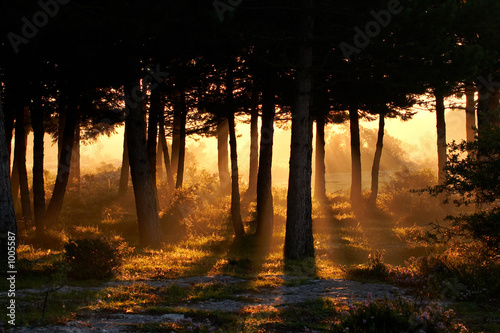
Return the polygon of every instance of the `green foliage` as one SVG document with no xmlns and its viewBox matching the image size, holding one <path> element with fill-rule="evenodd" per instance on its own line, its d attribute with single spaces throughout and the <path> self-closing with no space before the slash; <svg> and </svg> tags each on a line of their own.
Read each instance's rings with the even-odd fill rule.
<svg viewBox="0 0 500 333">
<path fill-rule="evenodd" d="M 449 145 L 448 161 L 446 167 L 447 174 L 445 181 L 441 185 L 429 188 L 425 190 L 434 195 L 443 193 L 447 195 L 447 200 L 452 200 L 457 207 L 472 205 L 476 207 L 475 212 L 446 217 L 451 223 L 451 228 L 446 228 L 435 224 L 434 237 L 439 240 L 448 240 L 468 242 L 472 239 L 482 245 L 483 253 L 486 259 L 497 258 L 500 254 L 500 226 L 498 222 L 500 217 L 500 208 L 499 204 L 500 194 L 500 127 L 495 127 L 489 130 L 481 131 L 480 137 L 471 142 L 453 143 Z"/>
<path fill-rule="evenodd" d="M 500 271 L 500 265 L 494 262 L 484 263 L 480 263 L 480 258 L 474 258 L 474 255 L 478 256 L 478 251 L 473 248 L 468 248 L 469 255 L 463 251 L 453 253 L 449 252 L 442 255 L 415 258 L 411 258 L 406 263 L 406 267 L 393 267 L 390 271 L 390 277 L 396 284 L 412 288 L 417 291 L 420 296 L 437 299 L 450 299 L 456 301 L 490 301 L 493 295 L 498 295 L 500 292 L 500 287 L 497 282 Z"/>
<path fill-rule="evenodd" d="M 390 181 L 386 184 L 379 197 L 379 201 L 382 209 L 394 217 L 396 224 L 403 226 L 426 225 L 430 222 L 437 219 L 440 220 L 446 216 L 446 213 L 441 205 L 431 195 L 424 193 L 417 193 L 412 190 L 426 187 L 436 183 L 436 178 L 434 172 L 428 169 L 412 170 L 404 167 L 401 171 L 395 172 Z"/>
<path fill-rule="evenodd" d="M 383 252 L 377 251 L 368 255 L 368 262 L 366 265 L 362 265 L 351 267 L 343 266 L 343 270 L 345 274 L 347 279 L 355 279 L 372 280 L 385 281 L 388 276 L 388 268 L 383 261 Z"/>
<path fill-rule="evenodd" d="M 467 332 L 466 328 L 459 324 L 455 324 L 453 321 L 454 314 L 453 310 L 444 311 L 440 306 L 432 305 L 420 308 L 410 301 L 402 298 L 394 300 L 376 300 L 360 305 L 350 306 L 349 310 L 341 321 L 336 327 L 336 332 L 379 333 L 421 332 L 434 333 L 452 333 Z"/>
<path fill-rule="evenodd" d="M 121 256 L 119 250 L 112 244 L 102 239 L 88 239 L 72 240 L 65 245 L 65 251 L 66 261 L 69 265 L 70 269 L 68 273 L 70 277 L 77 279 L 104 279 L 112 277 L 116 268 L 121 265 Z"/>
</svg>

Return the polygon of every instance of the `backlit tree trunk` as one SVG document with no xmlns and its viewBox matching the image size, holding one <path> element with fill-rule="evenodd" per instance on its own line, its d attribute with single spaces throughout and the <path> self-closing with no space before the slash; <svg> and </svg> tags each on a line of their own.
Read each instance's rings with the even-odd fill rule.
<svg viewBox="0 0 500 333">
<path fill-rule="evenodd" d="M 127 131 L 125 127 L 124 136 L 123 150 L 122 159 L 122 164 L 120 173 L 119 190 L 119 196 L 122 196 L 126 194 L 128 189 L 129 175 L 129 156 L 128 152 L 127 135 Z"/>
<path fill-rule="evenodd" d="M 273 152 L 274 130 L 275 104 L 274 106 L 274 92 L 267 87 L 263 90 L 262 113 L 261 136 L 260 155 L 258 167 L 257 192 L 257 236 L 262 237 L 271 238 L 273 233 L 273 221 L 274 217 L 272 187 L 272 162 Z"/>
<path fill-rule="evenodd" d="M 80 123 L 78 120 L 75 130 L 75 141 L 73 145 L 73 150 L 71 160 L 71 167 L 70 171 L 69 180 L 70 187 L 76 188 L 78 192 L 80 192 L 81 172 L 81 161 L 80 152 L 81 144 Z"/>
<path fill-rule="evenodd" d="M 124 86 L 126 95 L 125 99 L 126 103 L 127 115 L 125 123 L 126 128 L 130 167 L 135 199 L 138 222 L 140 241 L 142 246 L 160 247 L 162 240 L 158 216 L 157 201 L 148 160 L 146 144 L 145 125 L 142 108 L 142 93 L 140 90 L 140 84 L 139 75 L 130 75 Z"/>
<path fill-rule="evenodd" d="M 232 72 L 232 68 L 229 68 L 227 78 L 227 93 L 226 91 L 227 96 L 226 103 L 229 132 L 231 165 L 231 214 L 235 235 L 238 238 L 243 237 L 245 233 L 242 221 L 240 207 L 239 177 L 238 166 L 236 136 L 235 129 L 233 95 L 234 85 Z"/>
<path fill-rule="evenodd" d="M 446 133 L 445 114 L 444 95 L 438 92 L 435 92 L 436 106 L 436 115 L 437 141 L 438 163 L 438 181 L 440 185 L 445 179 L 445 167 L 447 159 L 446 153 L 447 149 L 446 144 Z"/>
<path fill-rule="evenodd" d="M 70 102 L 66 116 L 66 124 L 65 122 L 61 143 L 61 148 L 56 181 L 54 187 L 51 199 L 47 208 L 46 219 L 47 226 L 52 226 L 56 224 L 59 218 L 63 203 L 69 179 L 69 173 L 71 165 L 71 159 L 75 135 L 75 129 L 79 116 L 77 107 L 75 103 L 76 96 L 72 95 L 69 99 Z"/>
<path fill-rule="evenodd" d="M 383 148 L 383 144 L 385 128 L 385 114 L 380 113 L 379 118 L 379 125 L 377 142 L 371 174 L 371 191 L 369 203 L 375 207 L 378 194 L 379 184 L 379 176 L 380 164 Z"/>
<path fill-rule="evenodd" d="M 321 114 L 317 116 L 316 124 L 315 157 L 315 179 L 314 194 L 316 199 L 321 200 L 326 199 L 326 184 L 325 175 L 326 171 L 325 162 L 325 115 Z"/>
<path fill-rule="evenodd" d="M 287 212 L 284 256 L 286 260 L 299 260 L 308 257 L 314 257 L 314 243 L 312 231 L 312 201 L 311 197 L 312 151 L 312 122 L 310 113 L 312 78 L 312 66 L 313 56 L 312 41 L 314 21 L 312 12 L 313 0 L 304 0 L 304 13 L 300 25 L 300 38 L 302 42 L 300 46 L 298 59 L 299 65 L 297 77 L 298 91 L 295 104 L 292 110 L 292 123 L 290 165 L 287 199 Z"/>
<path fill-rule="evenodd" d="M 15 156 L 17 164 L 20 192 L 21 196 L 22 214 L 24 219 L 32 220 L 31 204 L 27 173 L 26 164 L 26 134 L 27 134 L 24 122 L 25 113 L 29 109 L 21 104 L 18 104 L 16 111 L 15 139 L 16 139 L 15 150 Z"/>
<path fill-rule="evenodd" d="M 228 122 L 227 118 L 225 118 L 217 124 L 217 139 L 218 161 L 218 167 L 220 186 L 221 195 L 228 195 L 231 191 L 231 185 L 229 169 L 228 164 L 229 164 L 228 157 L 228 147 L 229 129 Z"/>
<path fill-rule="evenodd" d="M 362 180 L 361 157 L 360 135 L 359 120 L 358 109 L 356 105 L 352 105 L 349 110 L 350 126 L 350 135 L 351 157 L 351 191 L 350 198 L 352 207 L 357 207 L 361 204 L 362 194 Z"/>
<path fill-rule="evenodd" d="M 8 236 L 17 238 L 17 224 L 15 214 L 11 191 L 10 176 L 10 158 L 8 150 L 5 129 L 4 116 L 0 95 L 0 262 L 6 262 L 8 258 L 9 243 Z M 15 246 L 17 246 L 17 239 L 15 240 Z"/>
<path fill-rule="evenodd" d="M 161 96 L 159 87 L 151 91 L 148 125 L 147 150 L 148 159 L 151 172 L 153 185 L 154 185 L 156 189 L 156 160 L 157 148 L 158 126 L 158 116 L 160 112 L 161 104 Z"/>
<path fill-rule="evenodd" d="M 176 188 L 181 188 L 183 184 L 184 172 L 185 159 L 186 139 L 186 126 L 187 110 L 185 90 L 181 90 L 180 93 L 179 109 L 180 109 L 180 122 L 179 145 L 179 149 L 177 169 Z"/>
<path fill-rule="evenodd" d="M 250 128 L 250 150 L 249 173 L 249 179 L 248 188 L 246 196 L 253 199 L 256 194 L 257 188 L 258 171 L 259 165 L 258 128 L 258 120 L 259 116 L 258 107 L 258 92 L 254 88 L 252 99 L 253 97 L 253 104 L 251 113 Z"/>
<path fill-rule="evenodd" d="M 475 85 L 467 84 L 465 89 L 466 99 L 466 137 L 468 142 L 474 141 L 475 134 L 474 130 L 477 126 L 476 121 L 475 90 L 476 92 Z"/>
<path fill-rule="evenodd" d="M 166 137 L 164 119 L 163 115 L 160 115 L 159 120 L 159 141 L 160 139 L 163 154 L 165 167 L 167 176 L 167 184 L 170 191 L 174 191 L 174 181 L 173 174 L 170 162 L 170 157 L 167 144 Z"/>
<path fill-rule="evenodd" d="M 36 238 L 41 241 L 44 237 L 46 208 L 45 203 L 44 163 L 44 136 L 43 119 L 44 117 L 41 102 L 41 97 L 37 90 L 31 110 L 31 118 L 34 138 L 33 139 L 33 200 L 36 234 Z"/>
</svg>

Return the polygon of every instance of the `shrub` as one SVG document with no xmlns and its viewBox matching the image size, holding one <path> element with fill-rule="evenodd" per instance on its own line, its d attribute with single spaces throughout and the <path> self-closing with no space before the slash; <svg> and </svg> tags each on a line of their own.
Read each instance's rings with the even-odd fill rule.
<svg viewBox="0 0 500 333">
<path fill-rule="evenodd" d="M 78 279 L 104 279 L 112 277 L 116 268 L 121 264 L 121 256 L 119 251 L 116 246 L 102 239 L 96 239 L 88 238 L 79 240 L 72 240 L 65 244 L 65 257 L 66 261 L 69 265 L 69 270 L 68 275 L 73 278 Z"/>
<path fill-rule="evenodd" d="M 364 333 L 372 332 L 399 333 L 403 332 L 410 333 L 414 332 L 441 333 L 454 333 L 467 332 L 467 329 L 462 325 L 454 322 L 454 314 L 453 310 L 444 311 L 442 308 L 436 305 L 430 305 L 423 307 L 418 307 L 413 302 L 401 298 L 394 300 L 380 299 L 361 304 L 351 306 L 335 329 L 336 332 L 351 332 Z"/>
<path fill-rule="evenodd" d="M 424 188 L 436 183 L 434 172 L 428 169 L 418 170 L 412 170 L 405 168 L 394 174 L 382 190 L 379 197 L 379 201 L 383 210 L 392 215 L 396 221 L 396 224 L 402 226 L 412 226 L 417 225 L 422 226 L 426 225 L 430 222 L 443 219 L 447 213 L 438 200 L 426 193 L 418 193 L 413 190 Z"/>
<path fill-rule="evenodd" d="M 383 261 L 383 253 L 379 251 L 374 252 L 376 253 L 369 254 L 368 259 L 368 264 L 358 266 L 354 267 L 349 267 L 343 266 L 341 267 L 345 274 L 346 274 L 346 278 L 355 279 L 361 279 L 376 280 L 385 281 L 388 276 L 388 268 Z"/>
</svg>

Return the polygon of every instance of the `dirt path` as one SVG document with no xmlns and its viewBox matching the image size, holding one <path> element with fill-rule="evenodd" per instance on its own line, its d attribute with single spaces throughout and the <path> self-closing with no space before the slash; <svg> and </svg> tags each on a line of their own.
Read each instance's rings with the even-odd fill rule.
<svg viewBox="0 0 500 333">
<path fill-rule="evenodd" d="M 326 279 L 324 280 L 307 280 L 299 285 L 287 284 L 274 288 L 268 289 L 264 292 L 237 294 L 233 296 L 239 300 L 229 299 L 221 299 L 196 302 L 185 302 L 178 305 L 179 308 L 197 310 L 232 312 L 237 312 L 243 309 L 264 308 L 271 311 L 291 304 L 295 304 L 322 298 L 331 298 L 341 302 L 350 303 L 379 298 L 392 298 L 405 295 L 406 290 L 386 284 L 363 283 L 339 279 Z M 97 313 L 93 313 L 90 318 L 80 321 L 71 321 L 65 326 L 52 326 L 29 328 L 18 328 L 16 332 L 112 332 L 134 332 L 128 325 L 147 323 L 160 323 L 181 321 L 188 322 L 192 320 L 182 314 L 168 313 L 160 315 L 132 314 L 121 313 L 104 315 Z M 176 284 L 182 287 L 188 287 L 194 284 L 205 283 L 223 283 L 228 285 L 246 281 L 241 279 L 228 276 L 205 276 L 159 281 L 137 281 L 109 282 L 100 287 L 85 288 L 81 287 L 63 287 L 55 292 L 66 293 L 88 290 L 98 290 L 121 285 L 130 285 L 141 283 L 160 288 Z M 26 295 L 32 293 L 44 293 L 42 289 L 19 290 L 19 295 Z M 295 279 L 297 277 L 277 276 L 285 281 Z"/>
</svg>

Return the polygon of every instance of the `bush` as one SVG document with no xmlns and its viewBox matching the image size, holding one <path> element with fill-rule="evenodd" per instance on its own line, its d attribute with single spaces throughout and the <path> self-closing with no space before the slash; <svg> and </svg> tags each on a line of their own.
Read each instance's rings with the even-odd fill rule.
<svg viewBox="0 0 500 333">
<path fill-rule="evenodd" d="M 94 239 L 89 238 L 78 240 L 71 240 L 64 246 L 65 250 L 65 257 L 66 261 L 69 265 L 69 270 L 68 275 L 73 278 L 78 279 L 104 279 L 112 277 L 116 268 L 121 264 L 121 256 L 119 250 L 112 244 L 102 239 Z"/>
<path fill-rule="evenodd" d="M 344 272 L 346 274 L 346 278 L 351 279 L 374 280 L 385 281 L 388 276 L 388 268 L 383 261 L 383 253 L 379 251 L 374 252 L 376 253 L 369 254 L 368 259 L 368 264 L 351 267 L 342 266 L 341 268 Z"/>
<path fill-rule="evenodd" d="M 405 168 L 394 174 L 382 190 L 379 199 L 382 209 L 391 215 L 399 226 L 424 226 L 433 221 L 443 219 L 447 214 L 442 205 L 433 197 L 426 193 L 417 193 L 413 190 L 427 187 L 436 182 L 434 172 L 428 169 L 420 170 L 412 170 Z"/>
<path fill-rule="evenodd" d="M 462 325 L 454 322 L 454 314 L 453 310 L 444 311 L 442 308 L 436 305 L 430 305 L 423 307 L 418 307 L 413 302 L 401 298 L 394 300 L 378 300 L 372 301 L 362 304 L 352 305 L 334 331 L 339 332 L 376 333 L 380 332 L 391 333 L 399 333 L 403 332 L 410 333 L 414 332 L 441 333 L 454 333 L 467 332 L 467 329 Z"/>
</svg>

